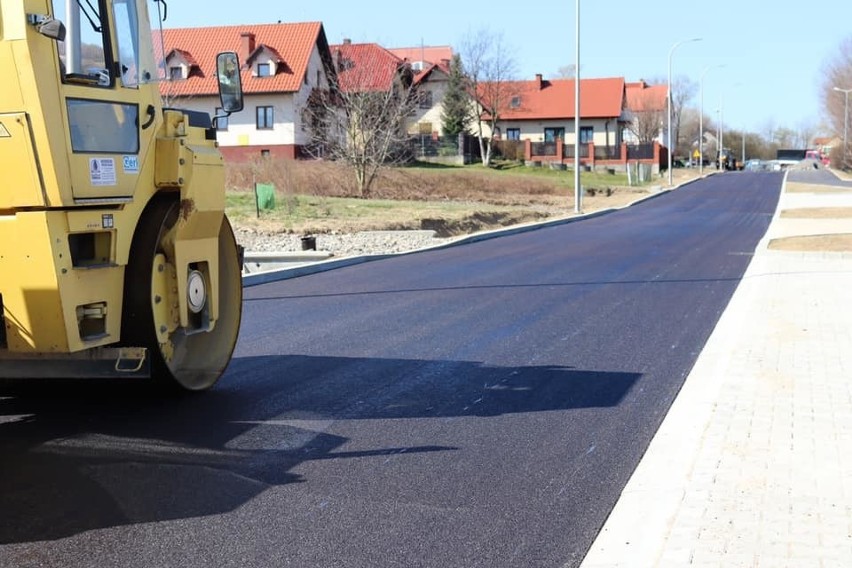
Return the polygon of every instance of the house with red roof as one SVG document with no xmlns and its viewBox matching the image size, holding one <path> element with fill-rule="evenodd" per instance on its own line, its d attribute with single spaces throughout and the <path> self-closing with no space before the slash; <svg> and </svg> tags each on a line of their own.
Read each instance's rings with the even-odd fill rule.
<svg viewBox="0 0 852 568">
<path fill-rule="evenodd" d="M 667 85 L 649 85 L 643 80 L 636 82 L 629 82 L 625 84 L 626 94 L 627 118 L 628 120 L 624 137 L 625 141 L 633 144 L 643 142 L 657 141 L 662 144 L 665 139 L 663 134 L 666 121 L 668 89 Z"/>
<path fill-rule="evenodd" d="M 478 85 L 477 97 L 481 104 L 488 104 L 490 93 L 496 93 L 499 100 L 499 111 L 494 133 L 494 139 L 523 142 L 523 153 L 527 161 L 563 164 L 573 161 L 575 133 L 579 133 L 580 161 L 585 166 L 624 169 L 628 160 L 647 161 L 657 173 L 665 157 L 664 150 L 657 141 L 640 147 L 628 146 L 623 136 L 631 118 L 627 103 L 627 87 L 623 77 L 580 79 L 580 120 L 575 116 L 575 79 L 560 79 L 546 80 L 538 73 L 534 80 L 507 82 L 498 86 L 487 83 Z M 491 118 L 485 113 L 484 120 Z"/>
<path fill-rule="evenodd" d="M 409 121 L 408 132 L 414 135 L 427 135 L 434 138 L 443 135 L 442 126 L 443 102 L 449 80 L 450 64 L 453 54 L 451 46 L 419 46 L 416 47 L 390 48 L 390 52 L 408 62 L 414 73 L 414 84 L 418 94 L 418 102 Z"/>
<path fill-rule="evenodd" d="M 385 48 L 375 43 L 364 43 L 354 44 L 346 38 L 342 44 L 330 46 L 337 76 L 338 84 L 341 91 L 345 93 L 370 92 L 390 92 L 396 84 L 398 89 L 404 75 L 410 75 L 410 68 L 405 61 L 401 59 Z"/>
<path fill-rule="evenodd" d="M 542 75 L 537 74 L 534 80 L 509 82 L 501 89 L 504 94 L 495 136 L 511 140 L 529 140 L 535 142 L 554 142 L 559 139 L 566 144 L 574 144 L 575 120 L 575 79 L 543 79 Z M 622 77 L 581 79 L 580 90 L 580 121 L 579 135 L 581 144 L 592 143 L 603 146 L 616 146 L 622 144 L 622 133 L 627 121 L 626 117 L 625 82 Z M 484 84 L 481 90 L 485 91 L 489 84 Z"/>
<path fill-rule="evenodd" d="M 315 89 L 327 90 L 336 81 L 334 65 L 324 29 L 320 22 L 307 22 L 168 29 L 162 31 L 162 41 L 156 36 L 154 45 L 164 47 L 160 58 L 167 79 L 161 83 L 161 93 L 170 106 L 220 114 L 215 66 L 217 52 L 234 51 L 239 55 L 245 104 L 244 111 L 218 121 L 218 141 L 226 158 L 240 160 L 256 156 L 300 157 L 310 142 L 308 129 L 304 127 L 302 110 Z"/>
<path fill-rule="evenodd" d="M 425 72 L 429 67 L 443 63 L 448 66 L 453 54 L 452 47 L 448 46 L 427 46 L 394 48 L 390 48 L 389 51 L 401 59 L 409 62 L 412 68 L 415 73 Z"/>
<path fill-rule="evenodd" d="M 348 40 L 344 40 L 343 44 L 331 46 L 340 86 L 343 91 L 361 89 L 381 89 L 387 91 L 393 87 L 394 78 L 400 78 L 407 73 L 411 73 L 412 81 L 410 87 L 417 91 L 417 102 L 406 124 L 407 131 L 412 135 L 423 134 L 436 137 L 441 135 L 443 100 L 449 77 L 449 62 L 452 56 L 452 49 L 447 46 L 386 49 L 374 43 L 353 44 Z"/>
</svg>

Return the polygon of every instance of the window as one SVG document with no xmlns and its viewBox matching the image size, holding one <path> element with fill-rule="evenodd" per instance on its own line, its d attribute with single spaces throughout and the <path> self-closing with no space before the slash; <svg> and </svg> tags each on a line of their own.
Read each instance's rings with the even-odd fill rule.
<svg viewBox="0 0 852 568">
<path fill-rule="evenodd" d="M 261 157 L 263 158 L 267 158 L 271 156 L 270 150 L 268 149 L 261 149 Z"/>
<path fill-rule="evenodd" d="M 183 79 L 183 69 L 179 66 L 170 66 L 169 69 L 169 74 L 170 80 L 174 81 Z"/>
<path fill-rule="evenodd" d="M 267 62 L 265 63 L 258 63 L 257 68 L 257 77 L 269 77 L 272 75 L 271 70 L 271 64 Z"/>
<path fill-rule="evenodd" d="M 520 128 L 506 128 L 506 140 L 520 140 Z"/>
<path fill-rule="evenodd" d="M 78 153 L 136 154 L 139 152 L 138 119 L 139 114 L 137 105 L 105 102 L 97 100 L 69 99 L 66 103 L 71 135 L 72 151 Z"/>
<path fill-rule="evenodd" d="M 432 108 L 433 104 L 433 93 L 430 91 L 425 91 L 419 91 L 419 109 L 428 109 Z"/>
<path fill-rule="evenodd" d="M 553 127 L 549 128 L 544 128 L 544 142 L 556 142 L 557 139 L 561 139 L 564 141 L 565 128 L 560 127 L 556 128 Z"/>
<path fill-rule="evenodd" d="M 519 96 L 513 96 L 510 103 L 510 107 L 514 109 L 519 108 L 521 105 L 521 97 Z"/>
<path fill-rule="evenodd" d="M 101 14 L 97 10 L 91 9 L 91 4 L 54 0 L 53 17 L 62 22 L 76 21 L 81 22 L 77 30 L 77 38 L 69 34 L 65 42 L 55 42 L 57 46 L 64 82 L 91 87 L 113 87 L 114 79 L 111 71 L 114 67 L 106 31 L 107 13 Z"/>
<path fill-rule="evenodd" d="M 216 121 L 215 127 L 219 131 L 227 131 L 229 126 L 229 117 L 226 115 L 221 107 L 216 107 L 215 111 Z"/>
<path fill-rule="evenodd" d="M 592 143 L 594 138 L 594 127 L 580 127 L 579 138 L 579 143 Z"/>
<path fill-rule="evenodd" d="M 257 129 L 272 129 L 274 122 L 274 111 L 272 106 L 259 106 L 256 110 L 256 125 Z"/>
<path fill-rule="evenodd" d="M 118 60 L 121 80 L 124 87 L 135 88 L 140 82 L 146 82 L 150 79 L 150 75 L 143 70 L 140 74 L 140 61 L 138 51 L 138 17 L 136 11 L 136 2 L 121 0 L 113 3 L 114 15 L 118 48 Z"/>
</svg>

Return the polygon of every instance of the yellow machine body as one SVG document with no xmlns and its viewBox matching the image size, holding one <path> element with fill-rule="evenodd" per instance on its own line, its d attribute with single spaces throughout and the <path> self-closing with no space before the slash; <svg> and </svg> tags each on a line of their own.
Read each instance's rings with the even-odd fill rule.
<svg viewBox="0 0 852 568">
<path fill-rule="evenodd" d="M 123 301 L 138 283 L 125 280 L 134 235 L 151 200 L 166 197 L 179 203 L 179 216 L 169 239 L 171 304 L 155 321 L 170 318 L 169 330 L 189 327 L 192 316 L 189 295 L 175 290 L 185 290 L 192 271 L 203 276 L 206 303 L 203 333 L 215 329 L 219 315 L 219 234 L 224 218 L 224 164 L 209 124 L 197 124 L 190 113 L 162 108 L 151 42 L 151 31 L 144 0 L 95 0 L 78 8 L 100 17 L 104 70 L 70 69 L 69 55 L 61 53 L 61 43 L 45 34 L 56 21 L 57 2 L 77 11 L 77 2 L 41 0 L 3 0 L 0 11 L 0 181 L 0 373 L 14 361 L 53 361 L 58 367 L 81 358 L 81 353 L 121 345 Z M 132 34 L 132 55 L 125 56 Z M 89 25 L 84 16 L 74 27 Z"/>
</svg>

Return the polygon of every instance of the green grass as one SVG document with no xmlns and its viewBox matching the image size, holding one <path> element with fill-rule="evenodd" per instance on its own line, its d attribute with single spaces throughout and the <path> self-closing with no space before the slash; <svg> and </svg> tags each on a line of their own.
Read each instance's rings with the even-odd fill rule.
<svg viewBox="0 0 852 568">
<path fill-rule="evenodd" d="M 566 214 L 573 209 L 574 188 L 572 171 L 529 167 L 515 161 L 496 162 L 489 169 L 481 165 L 453 166 L 424 163 L 382 170 L 374 185 L 371 199 L 355 197 L 351 171 L 340 164 L 320 161 L 286 161 L 276 160 L 254 164 L 229 164 L 226 171 L 231 189 L 226 196 L 226 212 L 235 225 L 273 232 L 353 232 L 363 230 L 414 229 L 443 220 L 446 226 L 480 224 L 482 228 Z M 580 180 L 585 190 L 584 207 L 586 211 L 621 205 L 634 199 L 646 189 L 627 187 L 627 174 L 613 174 L 582 171 Z M 257 215 L 253 187 L 254 182 L 271 183 L 276 186 L 276 208 Z"/>
<path fill-rule="evenodd" d="M 452 175 L 462 171 L 481 173 L 485 175 L 522 179 L 526 177 L 542 178 L 554 181 L 561 186 L 574 188 L 574 173 L 572 169 L 562 170 L 551 169 L 547 164 L 540 167 L 531 167 L 517 161 L 494 161 L 490 167 L 486 167 L 479 163 L 462 166 L 440 165 L 425 163 L 407 166 L 406 169 L 414 171 L 421 170 L 437 175 Z M 580 177 L 581 187 L 599 189 L 616 186 L 628 186 L 628 174 L 621 172 L 607 173 L 580 171 Z"/>
<path fill-rule="evenodd" d="M 241 226 L 254 226 L 277 232 L 350 232 L 366 230 L 419 229 L 424 219 L 442 219 L 450 221 L 459 221 L 477 213 L 497 213 L 525 217 L 531 213 L 529 207 L 467 202 L 345 198 L 304 195 L 287 195 L 277 192 L 275 209 L 257 212 L 253 193 L 231 191 L 226 194 L 226 213 L 233 224 Z"/>
</svg>

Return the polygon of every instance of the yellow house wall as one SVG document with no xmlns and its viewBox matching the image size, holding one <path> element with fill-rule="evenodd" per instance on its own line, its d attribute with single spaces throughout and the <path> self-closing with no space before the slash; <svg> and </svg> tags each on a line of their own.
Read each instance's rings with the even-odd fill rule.
<svg viewBox="0 0 852 568">
<path fill-rule="evenodd" d="M 499 121 L 498 125 L 505 139 L 507 128 L 520 128 L 520 140 L 529 140 L 533 142 L 543 142 L 545 128 L 565 128 L 564 143 L 569 144 L 575 144 L 574 120 L 543 120 L 541 121 Z M 617 121 L 613 119 L 584 119 L 579 122 L 581 127 L 594 127 L 593 143 L 600 146 L 613 145 L 619 142 L 618 133 L 619 126 Z M 608 135 L 606 130 L 608 127 Z"/>
</svg>

